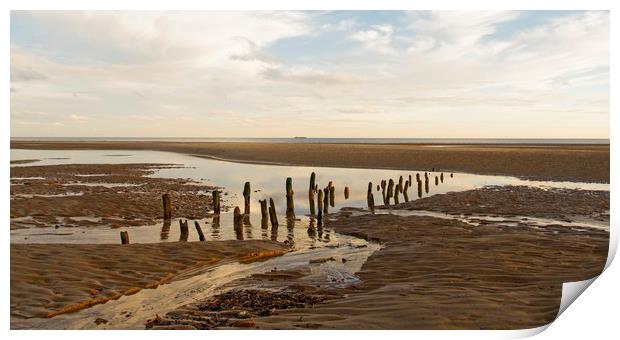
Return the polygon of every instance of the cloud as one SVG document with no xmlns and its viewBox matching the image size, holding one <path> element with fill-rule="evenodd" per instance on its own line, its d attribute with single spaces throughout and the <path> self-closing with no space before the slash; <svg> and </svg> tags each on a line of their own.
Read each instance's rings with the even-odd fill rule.
<svg viewBox="0 0 620 340">
<path fill-rule="evenodd" d="M 394 29 L 391 25 L 386 24 L 382 25 L 372 25 L 369 30 L 353 32 L 350 36 L 351 39 L 361 42 L 366 48 L 379 53 L 388 54 L 394 54 L 395 52 L 392 46 L 391 46 Z"/>
</svg>

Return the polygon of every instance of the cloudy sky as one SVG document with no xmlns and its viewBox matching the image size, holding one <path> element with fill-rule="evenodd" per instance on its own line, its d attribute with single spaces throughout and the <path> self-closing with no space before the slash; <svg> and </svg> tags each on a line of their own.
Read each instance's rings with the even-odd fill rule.
<svg viewBox="0 0 620 340">
<path fill-rule="evenodd" d="M 573 11 L 487 12 L 342 12 L 11 12 L 11 136 L 268 137 L 470 137 L 609 138 L 609 13 Z"/>
</svg>

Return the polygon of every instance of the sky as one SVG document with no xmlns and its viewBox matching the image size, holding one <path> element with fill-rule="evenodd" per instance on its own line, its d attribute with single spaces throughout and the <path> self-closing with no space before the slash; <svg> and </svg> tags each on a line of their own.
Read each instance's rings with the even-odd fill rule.
<svg viewBox="0 0 620 340">
<path fill-rule="evenodd" d="M 12 137 L 281 137 L 466 138 L 609 138 L 609 11 L 339 11 L 153 12 L 11 11 L 10 115 Z"/>
</svg>

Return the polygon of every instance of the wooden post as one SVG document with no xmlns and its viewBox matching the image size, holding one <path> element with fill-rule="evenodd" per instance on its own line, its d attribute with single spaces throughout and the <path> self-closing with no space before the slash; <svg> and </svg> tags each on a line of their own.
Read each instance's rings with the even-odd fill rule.
<svg viewBox="0 0 620 340">
<path fill-rule="evenodd" d="M 321 209 L 318 209 L 317 220 L 317 224 L 318 228 L 322 228 L 323 222 L 323 213 Z"/>
<path fill-rule="evenodd" d="M 453 173 L 452 174 L 451 172 L 450 177 L 453 178 Z"/>
<path fill-rule="evenodd" d="M 331 188 L 327 187 L 325 188 L 324 189 L 324 194 L 323 207 L 323 211 L 324 215 L 328 213 L 329 209 L 329 197 L 330 189 Z"/>
<path fill-rule="evenodd" d="M 163 209 L 164 220 L 170 220 L 172 216 L 172 211 L 170 195 L 166 193 L 162 195 Z"/>
<path fill-rule="evenodd" d="M 188 239 L 189 230 L 188 227 L 188 222 L 187 220 L 183 221 L 184 220 L 179 220 L 180 228 L 180 237 L 179 241 L 186 242 Z"/>
<path fill-rule="evenodd" d="M 380 186 L 381 185 L 377 184 L 376 189 L 378 192 L 380 190 Z"/>
<path fill-rule="evenodd" d="M 399 177 L 398 188 L 400 190 L 398 190 L 401 194 L 403 191 L 403 176 L 401 176 Z"/>
<path fill-rule="evenodd" d="M 409 182 L 409 186 L 412 186 L 412 178 L 411 173 L 408 177 Z"/>
<path fill-rule="evenodd" d="M 264 199 L 259 201 L 261 209 L 261 218 L 264 219 L 268 218 L 268 214 L 267 201 L 268 200 Z"/>
<path fill-rule="evenodd" d="M 287 218 L 295 218 L 294 205 L 294 196 L 293 198 L 294 193 L 292 187 L 292 179 L 293 178 L 289 177 L 286 180 L 286 201 L 287 205 L 286 210 L 286 214 Z"/>
<path fill-rule="evenodd" d="M 212 194 L 213 196 L 213 206 L 214 214 L 220 214 L 220 192 L 217 190 L 213 190 Z"/>
<path fill-rule="evenodd" d="M 245 182 L 243 193 L 244 199 L 244 214 L 249 215 L 250 213 L 250 199 L 251 191 L 250 182 Z"/>
<path fill-rule="evenodd" d="M 199 240 L 202 241 L 206 241 L 206 239 L 204 235 L 202 230 L 198 221 L 195 221 L 195 225 L 197 232 L 199 236 Z"/>
<path fill-rule="evenodd" d="M 269 213 L 270 220 L 272 227 L 272 229 L 278 227 L 278 224 L 277 215 L 274 202 L 272 198 L 270 198 L 270 202 Z"/>
<path fill-rule="evenodd" d="M 394 204 L 399 204 L 399 192 L 401 191 L 400 188 L 400 184 L 396 184 L 396 186 L 394 192 Z"/>
<path fill-rule="evenodd" d="M 319 213 L 320 214 L 323 209 L 323 190 L 321 189 L 322 190 L 318 190 L 317 199 L 317 205 Z"/>
<path fill-rule="evenodd" d="M 407 202 L 409 201 L 408 194 L 407 192 L 410 185 L 410 183 L 408 180 L 405 184 L 403 191 L 403 194 L 405 202 Z"/>
<path fill-rule="evenodd" d="M 335 205 L 335 187 L 331 184 L 331 180 L 330 182 L 329 189 L 329 205 L 332 207 L 336 206 Z"/>
<path fill-rule="evenodd" d="M 374 214 L 375 210 L 374 199 L 374 195 L 371 193 L 370 193 L 367 198 L 368 202 L 368 206 L 370 211 Z"/>
<path fill-rule="evenodd" d="M 234 220 L 233 218 L 234 226 L 235 228 L 242 227 L 243 223 L 243 216 L 239 207 L 237 205 L 234 210 L 234 216 L 233 214 Z"/>
<path fill-rule="evenodd" d="M 345 199 L 348 199 L 349 197 L 349 187 L 347 186 L 345 186 L 344 191 L 344 195 Z"/>
<path fill-rule="evenodd" d="M 386 182 L 385 180 L 381 180 L 382 196 L 383 204 L 386 205 L 388 204 L 386 192 Z"/>
<path fill-rule="evenodd" d="M 316 214 L 315 207 L 315 201 L 314 203 L 315 195 L 315 186 L 316 188 L 315 180 L 316 176 L 314 172 L 312 172 L 310 178 L 308 195 L 309 203 L 310 215 L 313 216 Z"/>
<path fill-rule="evenodd" d="M 425 191 L 428 195 L 429 191 L 429 180 L 428 176 L 426 176 L 425 185 Z"/>
<path fill-rule="evenodd" d="M 420 174 L 418 173 L 416 173 L 416 181 L 419 182 L 420 182 Z"/>
<path fill-rule="evenodd" d="M 130 244 L 128 233 L 127 231 L 121 231 L 120 234 L 121 240 L 121 244 L 125 245 L 126 244 Z"/>
<path fill-rule="evenodd" d="M 422 183 L 419 179 L 417 182 L 418 186 L 418 197 L 421 198 L 422 196 L 423 191 L 422 188 Z"/>
<path fill-rule="evenodd" d="M 440 180 L 442 184 L 444 180 L 444 176 L 443 171 L 440 175 Z"/>
<path fill-rule="evenodd" d="M 438 176 L 435 176 L 435 185 L 438 186 L 439 184 L 439 180 Z"/>
<path fill-rule="evenodd" d="M 390 199 L 394 194 L 394 181 L 391 179 L 389 179 L 387 190 L 386 198 L 387 200 L 387 204 L 385 205 L 389 205 L 390 203 Z"/>
</svg>

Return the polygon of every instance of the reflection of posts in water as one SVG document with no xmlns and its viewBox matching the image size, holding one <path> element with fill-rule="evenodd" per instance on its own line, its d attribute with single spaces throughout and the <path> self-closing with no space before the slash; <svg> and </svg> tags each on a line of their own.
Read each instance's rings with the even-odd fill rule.
<svg viewBox="0 0 620 340">
<path fill-rule="evenodd" d="M 287 218 L 295 218 L 294 205 L 294 198 L 293 196 L 294 194 L 292 186 L 292 179 L 293 178 L 289 177 L 286 180 L 286 214 Z"/>
<path fill-rule="evenodd" d="M 345 186 L 344 191 L 344 195 L 345 199 L 348 199 L 349 197 L 349 187 L 347 186 Z"/>
<path fill-rule="evenodd" d="M 214 215 L 212 221 L 212 235 L 214 239 L 219 239 L 220 237 L 220 215 Z"/>
<path fill-rule="evenodd" d="M 442 184 L 444 180 L 444 176 L 443 171 L 440 175 L 440 180 Z"/>
<path fill-rule="evenodd" d="M 319 213 L 320 215 L 323 209 L 323 191 L 321 188 L 317 193 L 317 205 Z"/>
<path fill-rule="evenodd" d="M 172 216 L 172 211 L 170 195 L 166 193 L 162 195 L 163 211 L 163 216 L 164 220 L 170 220 Z"/>
<path fill-rule="evenodd" d="M 179 220 L 180 228 L 180 237 L 179 241 L 182 242 L 186 242 L 188 239 L 189 230 L 188 227 L 188 222 L 187 220 L 183 221 L 184 220 Z"/>
<path fill-rule="evenodd" d="M 195 221 L 195 225 L 197 232 L 199 236 L 199 240 L 202 241 L 206 241 L 206 239 L 204 235 L 202 230 L 198 221 Z"/>
<path fill-rule="evenodd" d="M 213 190 L 212 194 L 213 196 L 213 206 L 214 214 L 220 214 L 220 192 L 217 190 Z"/>
<path fill-rule="evenodd" d="M 330 190 L 329 186 L 324 189 L 323 209 L 323 213 L 324 215 L 328 213 L 329 209 L 329 196 Z"/>
<path fill-rule="evenodd" d="M 290 245 L 292 245 L 294 242 L 294 236 L 295 224 L 295 220 L 294 218 L 290 218 L 288 219 L 287 220 L 287 240 L 288 240 Z"/>
<path fill-rule="evenodd" d="M 170 230 L 171 222 L 170 220 L 164 220 L 160 234 L 160 240 L 166 240 L 168 239 Z"/>
<path fill-rule="evenodd" d="M 278 230 L 277 225 L 274 229 L 272 226 L 271 233 L 271 240 L 273 241 L 277 241 L 278 235 Z"/>
<path fill-rule="evenodd" d="M 307 231 L 308 235 L 311 239 L 315 239 L 316 238 L 315 219 L 311 217 L 309 219 L 309 225 Z"/>
<path fill-rule="evenodd" d="M 315 193 L 315 179 L 316 177 L 314 172 L 312 172 L 310 178 L 309 188 L 308 195 L 309 203 L 310 215 L 314 216 L 316 214 L 314 201 Z"/>
<path fill-rule="evenodd" d="M 406 181 L 403 190 L 403 194 L 405 202 L 409 202 L 408 191 L 410 184 L 410 182 L 408 181 Z"/>
<path fill-rule="evenodd" d="M 269 199 L 270 204 L 269 211 L 269 216 L 272 228 L 273 229 L 278 227 L 278 224 L 277 215 L 274 202 L 272 198 Z"/>
<path fill-rule="evenodd" d="M 422 190 L 422 183 L 419 179 L 417 182 L 418 186 L 418 197 L 421 198 L 422 196 L 423 191 Z"/>
<path fill-rule="evenodd" d="M 243 193 L 244 199 L 244 214 L 249 215 L 250 213 L 250 201 L 251 191 L 250 182 L 245 182 L 244 187 Z"/>
<path fill-rule="evenodd" d="M 125 245 L 130 243 L 129 240 L 128 232 L 126 231 L 122 231 L 120 232 L 121 244 Z"/>
</svg>

